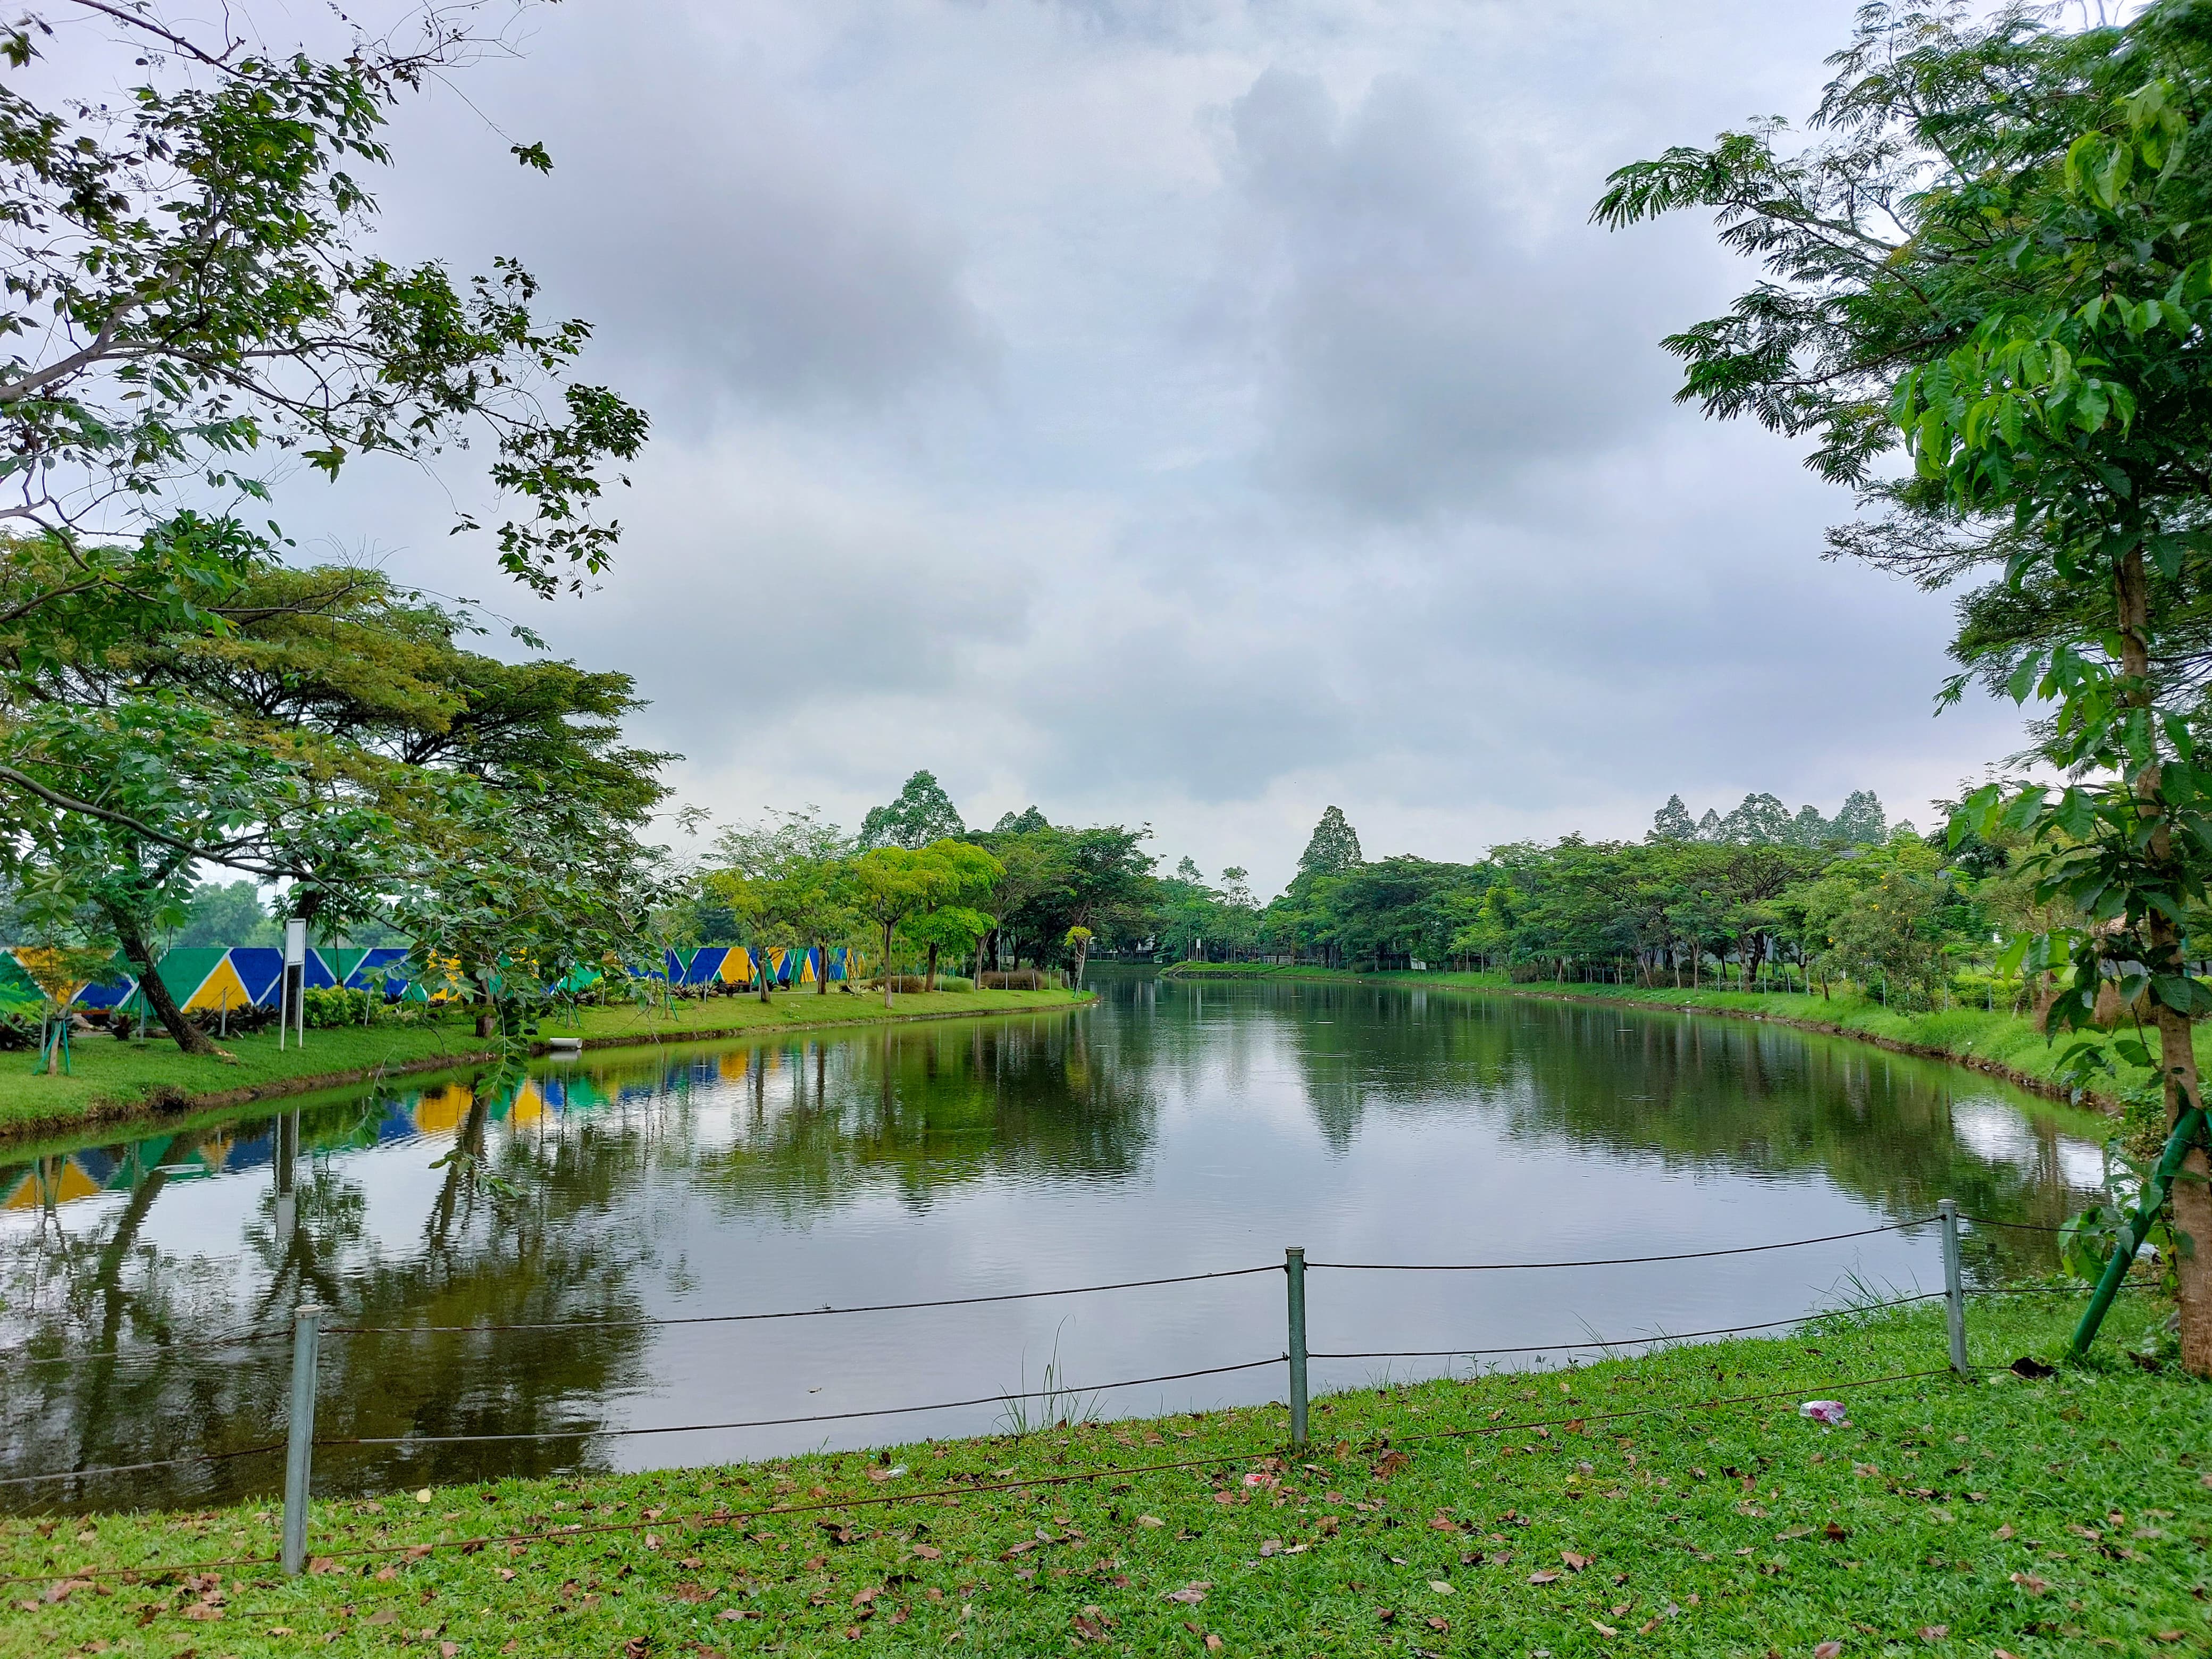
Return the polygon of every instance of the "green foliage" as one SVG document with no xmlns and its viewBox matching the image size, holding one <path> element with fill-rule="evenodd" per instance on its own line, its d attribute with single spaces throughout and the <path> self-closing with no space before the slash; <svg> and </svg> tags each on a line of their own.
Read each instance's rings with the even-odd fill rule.
<svg viewBox="0 0 2212 1659">
<path fill-rule="evenodd" d="M 360 569 L 288 569 L 271 477 L 295 456 L 331 477 L 370 455 L 422 467 L 473 445 L 502 509 L 496 556 L 512 577 L 547 596 L 605 570 L 619 531 L 599 513 L 611 471 L 639 453 L 646 419 L 611 392 L 574 378 L 589 327 L 534 316 L 535 280 L 509 260 L 465 279 L 434 260 L 401 266 L 375 252 L 367 172 L 390 162 L 382 128 L 398 100 L 478 52 L 471 7 L 429 8 L 413 46 L 358 36 L 339 54 L 263 50 L 258 30 L 166 21 L 140 6 L 106 7 L 84 52 L 13 80 L 0 98 L 0 236 L 11 255 L 0 291 L 0 476 L 15 501 L 0 548 L 0 860 L 21 892 L 39 891 L 56 943 L 118 945 L 145 975 L 162 933 L 191 927 L 202 876 L 216 868 L 280 884 L 324 938 L 404 914 L 422 921 L 474 881 L 440 932 L 472 952 L 477 989 L 530 978 L 505 952 L 629 901 L 586 894 L 586 868 L 623 888 L 644 860 L 631 832 L 660 797 L 656 757 L 620 746 L 618 720 L 636 706 L 628 679 L 556 663 L 505 664 L 456 643 L 477 624 Z M 516 824 L 554 796 L 584 803 L 560 822 L 587 843 L 557 855 Z M 24 70 L 53 33 L 40 7 L 0 32 L 0 54 Z M 155 989 L 152 1005 L 180 1047 L 204 1051 L 207 1041 Z M 498 943 L 494 902 L 517 907 Z M 541 146 L 523 144 L 525 163 L 550 165 Z M 68 78 L 88 75 L 91 95 L 70 96 Z M 594 949 L 613 936 L 584 921 Z M 480 527 L 462 507 L 456 532 Z"/>
<path fill-rule="evenodd" d="M 1325 876 L 1342 873 L 1363 862 L 1358 837 L 1340 808 L 1332 804 L 1326 808 L 1297 863 L 1300 875 Z"/>
<path fill-rule="evenodd" d="M 178 946 L 236 946 L 270 945 L 281 943 L 281 928 L 270 915 L 255 883 L 240 880 L 227 884 L 201 883 L 191 890 L 185 919 L 172 942 Z"/>
<path fill-rule="evenodd" d="M 1814 440 L 1814 465 L 1880 510 L 1837 544 L 1938 586 L 1972 572 L 2002 573 L 1963 609 L 1952 699 L 1972 674 L 2040 709 L 2040 757 L 2057 779 L 1995 781 L 1960 803 L 1952 837 L 2021 836 L 2033 902 L 2069 913 L 2015 939 L 2011 961 L 2055 982 L 2052 1027 L 2087 1029 L 2108 993 L 2154 1024 L 2167 1120 L 2181 1123 L 2201 1100 L 2190 1024 L 2212 1008 L 2184 940 L 2212 875 L 2212 779 L 2197 754 L 2205 714 L 2207 575 L 2212 575 L 2212 19 L 2196 0 L 2155 0 L 2124 22 L 2068 22 L 2059 8 L 1923 13 L 1868 7 L 1818 112 L 1824 143 L 1791 155 L 1778 121 L 1620 170 L 1595 213 L 1617 226 L 1692 204 L 1719 210 L 1723 240 L 1762 260 L 1768 274 L 1729 314 L 1668 341 L 1688 367 L 1681 396 Z M 2194 1369 L 2212 1374 L 2212 1338 L 2203 1280 L 2185 1301 L 2184 1344 Z M 2182 1203 L 2199 1235 L 2212 1229 L 2199 1155 Z"/>
<path fill-rule="evenodd" d="M 373 999 L 369 992 L 343 988 L 309 988 L 301 992 L 301 1017 L 308 1029 L 332 1029 L 368 1024 L 373 1018 Z"/>
<path fill-rule="evenodd" d="M 78 580 L 52 584 L 38 605 L 154 607 L 179 623 L 223 598 L 232 555 L 257 538 L 223 520 L 216 534 L 180 510 L 180 497 L 210 488 L 254 502 L 270 495 L 263 467 L 289 453 L 331 477 L 366 454 L 424 463 L 474 437 L 489 450 L 490 482 L 519 507 L 496 533 L 501 565 L 539 592 L 605 569 L 618 531 L 593 519 L 606 463 L 629 459 L 644 440 L 645 417 L 606 391 L 567 378 L 591 332 L 580 320 L 546 324 L 532 314 L 536 281 L 510 259 L 465 280 L 434 261 L 398 265 L 366 248 L 376 208 L 362 171 L 390 164 L 383 127 L 395 103 L 482 49 L 465 8 L 431 8 L 408 46 L 359 38 L 343 58 L 246 46 L 258 32 L 167 23 L 136 7 L 100 7 L 113 51 L 68 64 L 91 81 L 82 102 L 46 77 L 17 77 L 0 102 L 0 224 L 9 253 L 0 331 L 14 346 L 0 366 L 0 449 L 34 542 Z M 40 56 L 52 30 L 40 8 L 9 26 L 0 48 L 19 70 Z M 111 102 L 112 76 L 136 84 Z"/>
<path fill-rule="evenodd" d="M 1931 995 L 1938 981 L 1944 939 L 1937 915 L 1945 883 L 1936 851 L 1915 837 L 1901 836 L 1888 845 L 1833 864 L 1802 893 L 1802 925 L 1815 972 L 1873 982 L 1879 977 L 1887 995 L 1919 993 L 1923 999 Z"/>
<path fill-rule="evenodd" d="M 966 832 L 958 813 L 932 772 L 919 769 L 910 775 L 895 801 L 872 809 L 865 815 L 855 842 L 860 848 L 899 848 L 915 851 L 943 839 L 962 836 Z"/>
</svg>

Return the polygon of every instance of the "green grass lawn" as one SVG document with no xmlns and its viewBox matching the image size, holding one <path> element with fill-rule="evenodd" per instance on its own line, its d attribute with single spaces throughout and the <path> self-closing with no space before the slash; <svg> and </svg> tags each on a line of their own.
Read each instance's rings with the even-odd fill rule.
<svg viewBox="0 0 2212 1659">
<path fill-rule="evenodd" d="M 1831 1317 L 1783 1340 L 1731 1341 L 1558 1372 L 1364 1389 L 1316 1403 L 1312 1445 L 1291 1453 L 1279 1407 L 692 1471 L 499 1483 L 316 1504 L 310 1544 L 317 1571 L 295 1581 L 258 1564 L 88 1584 L 75 1571 L 273 1554 L 276 1508 L 0 1522 L 9 1602 L 0 1640 L 11 1651 L 259 1656 L 307 1652 L 556 1656 L 884 1653 L 1603 1656 L 2063 1656 L 2212 1652 L 2212 1392 L 2169 1370 L 2147 1374 L 2112 1353 L 2037 1382 L 1998 1370 L 1969 1384 L 1937 1373 L 1944 1352 L 1940 1311 Z M 2080 1300 L 2026 1295 L 1976 1301 L 1971 1335 L 1978 1364 L 2057 1352 Z M 1846 1401 L 1852 1425 L 1822 1428 L 1795 1408 L 1817 1396 Z M 2108 1337 L 2139 1338 L 2154 1313 L 2124 1302 Z"/>
<path fill-rule="evenodd" d="M 297 1087 L 308 1079 L 340 1082 L 379 1071 L 467 1061 L 483 1052 L 470 1018 L 458 1013 L 419 1024 L 385 1023 L 365 1029 L 309 1030 L 304 1048 L 289 1047 L 280 1054 L 275 1031 L 225 1040 L 230 1059 L 186 1056 L 157 1030 L 144 1042 L 81 1035 L 74 1044 L 72 1076 L 33 1075 L 30 1053 L 0 1054 L 0 1134 L 56 1131 L 88 1121 L 141 1115 L 161 1104 L 175 1109 L 204 1097 Z M 1066 991 L 987 991 L 897 994 L 888 1014 L 878 993 L 817 994 L 811 989 L 776 993 L 766 1006 L 752 996 L 678 1000 L 670 1013 L 627 1006 L 583 1009 L 580 1026 L 547 1027 L 547 1036 L 580 1036 L 593 1048 L 908 1019 L 1045 1011 L 1072 1006 L 1085 999 Z"/>
<path fill-rule="evenodd" d="M 2033 1084 L 2055 1085 L 2060 1056 L 2071 1035 L 2052 1042 L 2027 1018 L 1965 1006 L 1917 1013 L 1890 1008 L 1854 989 L 1828 997 L 1784 993 L 1753 994 L 1710 988 L 1636 988 L 1591 983 L 1509 982 L 1502 974 L 1446 972 L 1356 974 L 1345 970 L 1257 964 L 1182 964 L 1172 970 L 1178 978 L 1240 978 L 1405 984 L 1427 988 L 1462 988 L 1532 998 L 1566 998 L 1697 1010 L 1730 1017 L 1757 1016 L 1814 1024 L 1849 1036 L 1878 1039 L 1917 1050 L 1993 1065 Z M 2212 1024 L 2197 1034 L 2201 1064 L 2212 1070 Z"/>
</svg>

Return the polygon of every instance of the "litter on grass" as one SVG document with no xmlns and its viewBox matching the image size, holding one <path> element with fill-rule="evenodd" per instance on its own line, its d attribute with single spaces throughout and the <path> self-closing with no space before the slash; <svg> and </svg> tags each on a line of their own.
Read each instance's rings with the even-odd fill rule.
<svg viewBox="0 0 2212 1659">
<path fill-rule="evenodd" d="M 1798 1410 L 1800 1415 L 1816 1422 L 1832 1426 L 1850 1426 L 1850 1421 L 1845 1405 L 1840 1401 L 1830 1400 L 1814 1400 L 1800 1404 Z"/>
</svg>

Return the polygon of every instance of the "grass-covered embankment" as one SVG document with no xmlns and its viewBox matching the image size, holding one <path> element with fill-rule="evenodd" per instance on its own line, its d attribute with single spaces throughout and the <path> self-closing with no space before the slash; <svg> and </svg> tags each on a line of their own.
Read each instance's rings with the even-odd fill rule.
<svg viewBox="0 0 2212 1659">
<path fill-rule="evenodd" d="M 458 1012 L 405 1021 L 391 1018 L 366 1028 L 310 1029 L 304 1048 L 289 1046 L 280 1054 L 275 1030 L 222 1040 L 228 1058 L 185 1055 L 155 1027 L 144 1042 L 81 1034 L 73 1044 L 71 1075 L 33 1075 L 31 1054 L 0 1055 L 0 1136 L 53 1131 L 80 1124 L 192 1107 L 231 1103 L 397 1073 L 467 1063 L 487 1057 L 469 1015 Z M 749 995 L 676 1001 L 670 1009 L 626 1005 L 583 1008 L 578 1024 L 546 1027 L 546 1036 L 582 1036 L 588 1049 L 668 1042 L 750 1036 L 791 1030 L 1063 1009 L 1089 1000 L 1069 991 L 975 991 L 899 994 L 887 1012 L 878 993 L 818 994 L 811 988 L 775 994 L 767 1005 Z"/>
<path fill-rule="evenodd" d="M 1366 1389 L 1316 1403 L 1313 1445 L 1285 1456 L 1284 1411 L 1268 1407 L 691 1472 L 496 1483 L 314 1506 L 312 1574 L 289 1582 L 268 1565 L 228 1565 L 136 1583 L 75 1581 L 76 1571 L 273 1554 L 276 1508 L 0 1522 L 0 1573 L 16 1576 L 0 1639 L 11 1650 L 256 1656 L 313 1652 L 535 1656 L 884 1652 L 1205 1654 L 1812 1655 L 2045 1656 L 2207 1650 L 2211 1645 L 2212 1420 L 2203 1385 L 2104 1358 L 2034 1382 L 2001 1371 L 1968 1385 L 1942 1374 L 1844 1387 L 1942 1365 L 1940 1311 L 1832 1318 L 1784 1340 L 1729 1341 L 1572 1370 Z M 2079 1299 L 2021 1296 L 1977 1302 L 1970 1329 L 1978 1363 L 2057 1350 Z M 1802 1399 L 1847 1401 L 1853 1426 L 1825 1429 L 1796 1414 Z M 2124 1301 L 2107 1331 L 2132 1339 L 2152 1315 Z"/>
<path fill-rule="evenodd" d="M 1825 996 L 1790 993 L 1747 993 L 1723 989 L 1624 987 L 1598 983 L 1510 982 L 1502 974 L 1444 972 L 1358 974 L 1347 970 L 1255 964 L 1182 963 L 1169 970 L 1175 977 L 1390 983 L 1428 988 L 1458 988 L 1518 997 L 1622 1004 L 1779 1022 L 1972 1066 L 2055 1097 L 2068 1092 L 2057 1076 L 2060 1060 L 2072 1037 L 2053 1042 L 2027 1018 L 1962 1006 L 1917 1012 L 1887 1006 L 1855 988 Z M 2200 1062 L 2212 1068 L 2212 1025 L 2197 1031 Z"/>
</svg>

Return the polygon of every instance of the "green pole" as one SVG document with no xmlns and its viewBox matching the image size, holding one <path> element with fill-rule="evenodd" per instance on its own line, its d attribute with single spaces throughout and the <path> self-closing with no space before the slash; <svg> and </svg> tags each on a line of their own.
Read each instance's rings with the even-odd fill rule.
<svg viewBox="0 0 2212 1659">
<path fill-rule="evenodd" d="M 1308 1439 L 1308 1370 L 1304 1282 L 1304 1252 L 1303 1247 L 1290 1247 L 1285 1251 L 1287 1289 L 1289 1395 L 1292 1447 L 1303 1449 Z"/>
<path fill-rule="evenodd" d="M 2170 1194 L 2171 1187 L 2188 1152 L 2206 1127 L 2206 1115 L 2202 1106 L 2191 1106 L 2178 1121 L 2136 1214 L 2129 1220 L 2072 1340 L 2071 1355 L 2078 1360 L 2091 1345 L 2143 1240 Z"/>
</svg>

